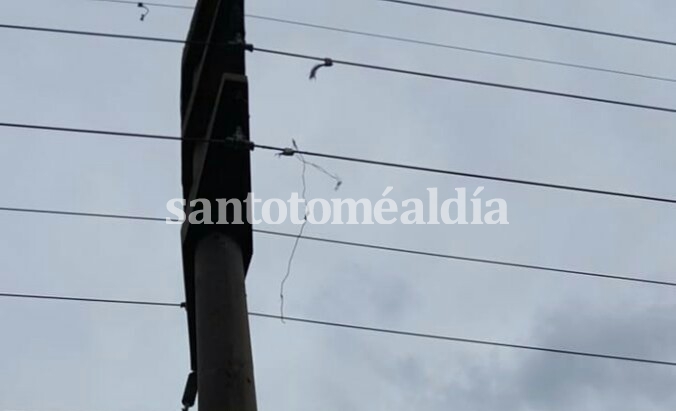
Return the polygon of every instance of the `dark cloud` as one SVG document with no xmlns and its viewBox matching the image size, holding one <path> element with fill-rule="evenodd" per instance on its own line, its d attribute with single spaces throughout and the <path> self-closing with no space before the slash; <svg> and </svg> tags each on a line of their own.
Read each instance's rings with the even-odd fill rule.
<svg viewBox="0 0 676 411">
<path fill-rule="evenodd" d="M 648 410 L 662 411 L 673 410 L 676 405 L 676 368 L 671 367 L 592 358 L 486 348 L 468 351 L 455 362 L 455 366 L 442 370 L 446 363 L 442 361 L 436 363 L 427 356 L 428 351 L 423 348 L 421 355 L 411 355 L 393 360 L 370 353 L 371 362 L 378 370 L 378 374 L 392 385 L 391 392 L 408 392 L 408 405 L 417 404 L 421 409 L 434 410 L 462 409 L 481 411 L 504 409 L 519 411 L 561 411 L 566 410 L 621 411 Z M 615 310 L 594 314 L 578 302 L 569 305 L 540 318 L 528 343 L 543 346 L 672 361 L 676 359 L 676 319 L 672 314 L 675 307 L 671 305 L 656 305 L 642 309 L 619 307 Z M 448 351 L 458 352 L 457 347 L 445 347 Z"/>
</svg>

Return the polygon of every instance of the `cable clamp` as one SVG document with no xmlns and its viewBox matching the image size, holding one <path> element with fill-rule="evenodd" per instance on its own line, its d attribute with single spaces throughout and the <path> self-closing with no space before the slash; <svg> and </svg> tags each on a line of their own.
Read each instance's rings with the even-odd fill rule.
<svg viewBox="0 0 676 411">
<path fill-rule="evenodd" d="M 289 147 L 287 147 L 283 149 L 278 153 L 277 152 L 277 156 L 294 156 L 297 152 L 298 151 L 294 149 Z"/>
</svg>

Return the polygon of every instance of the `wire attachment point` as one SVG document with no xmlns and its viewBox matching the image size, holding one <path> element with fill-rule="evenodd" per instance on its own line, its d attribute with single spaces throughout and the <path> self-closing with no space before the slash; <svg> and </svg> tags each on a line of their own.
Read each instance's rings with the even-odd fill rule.
<svg viewBox="0 0 676 411">
<path fill-rule="evenodd" d="M 296 149 L 288 147 L 287 147 L 285 148 L 284 148 L 279 152 L 277 154 L 278 157 L 287 156 L 293 156 L 297 153 Z"/>
<path fill-rule="evenodd" d="M 234 40 L 229 41 L 228 44 L 234 46 L 241 46 L 243 47 L 245 51 L 253 52 L 255 48 L 253 44 L 246 43 L 241 33 L 237 33 L 237 34 Z"/>
<path fill-rule="evenodd" d="M 331 58 L 325 58 L 323 63 L 318 64 L 312 68 L 309 77 L 310 80 L 316 80 L 316 78 L 318 70 L 324 67 L 331 67 L 335 64 Z"/>
<path fill-rule="evenodd" d="M 238 127 L 234 135 L 230 137 L 225 138 L 225 142 L 230 145 L 231 145 L 236 149 L 241 149 L 249 151 L 254 151 L 255 147 L 255 143 L 247 139 L 242 130 L 241 127 Z"/>
</svg>

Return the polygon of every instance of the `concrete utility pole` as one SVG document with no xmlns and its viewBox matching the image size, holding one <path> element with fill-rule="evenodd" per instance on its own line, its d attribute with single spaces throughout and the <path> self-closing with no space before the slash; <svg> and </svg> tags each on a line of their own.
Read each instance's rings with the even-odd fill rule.
<svg viewBox="0 0 676 411">
<path fill-rule="evenodd" d="M 249 152 L 231 144 L 189 141 L 182 142 L 182 177 L 184 197 L 187 201 L 186 214 L 193 212 L 190 202 L 195 199 L 206 199 L 212 203 L 213 220 L 226 219 L 231 222 L 239 218 L 246 224 L 210 225 L 184 223 L 182 231 L 183 258 L 192 370 L 184 398 L 184 406 L 191 406 L 198 391 L 200 411 L 256 411 L 256 401 L 245 286 L 245 277 L 252 255 L 252 232 L 246 218 L 246 206 L 237 217 L 235 208 L 229 208 L 226 216 L 218 216 L 216 199 L 246 199 L 251 187 Z M 249 139 L 248 89 L 245 66 L 244 0 L 198 0 L 183 55 L 181 102 L 184 140 L 202 140 Z"/>
</svg>

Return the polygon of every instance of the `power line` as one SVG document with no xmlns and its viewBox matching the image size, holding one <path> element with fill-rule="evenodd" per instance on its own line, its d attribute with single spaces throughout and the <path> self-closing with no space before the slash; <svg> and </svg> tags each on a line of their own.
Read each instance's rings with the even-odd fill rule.
<svg viewBox="0 0 676 411">
<path fill-rule="evenodd" d="M 560 354 L 618 360 L 658 365 L 676 366 L 676 362 L 655 360 L 567 350 L 534 346 L 505 343 L 493 341 L 462 338 L 373 327 L 292 317 L 285 317 L 286 320 L 301 323 L 388 334 L 437 340 L 451 342 L 456 342 Z M 360 63 L 341 61 L 334 61 L 338 64 L 408 74 L 489 86 L 575 98 L 607 103 L 626 105 L 633 107 L 675 112 L 676 110 L 614 101 L 533 89 L 447 77 L 428 73 L 415 72 L 388 67 L 367 65 Z M 2 297 L 29 298 L 120 304 L 128 304 L 152 306 L 181 307 L 183 304 L 121 300 L 113 300 L 67 297 L 11 294 L 2 292 Z M 327 155 L 314 154 L 307 152 L 296 151 L 297 154 L 313 155 L 392 167 L 396 166 L 402 168 L 401 165 L 368 160 Z M 88 213 L 64 212 L 56 212 L 32 209 L 31 212 L 66 215 L 84 215 L 92 217 L 123 218 L 119 215 L 112 215 Z M 319 58 L 272 50 L 259 49 L 258 51 L 274 54 L 317 60 Z M 281 319 L 280 316 L 261 313 L 250 313 L 251 316 L 270 319 Z M 164 221 L 164 219 L 145 217 L 132 217 L 124 216 L 129 219 L 152 221 Z M 468 261 L 487 262 L 480 260 L 456 257 L 449 257 Z M 0 208 L 4 210 L 15 211 L 26 211 L 26 209 L 10 208 Z M 282 148 L 259 146 L 259 148 L 278 150 L 287 150 Z M 420 167 L 406 166 L 405 168 L 428 171 Z M 516 265 L 509 263 L 501 263 L 507 265 L 533 268 L 533 266 Z M 116 35 L 117 38 L 131 38 L 128 36 Z M 654 199 L 647 197 L 637 197 L 632 195 L 633 198 Z M 659 283 L 651 280 L 641 280 L 645 282 Z M 608 194 L 608 192 L 590 191 L 603 194 Z M 630 280 L 626 278 L 616 277 L 616 279 Z M 561 188 L 564 186 L 550 186 L 554 188 Z M 611 276 L 601 275 L 607 278 L 615 278 Z M 502 179 L 498 181 L 515 182 Z M 373 249 L 379 246 L 368 246 Z M 391 247 L 388 251 L 396 251 Z M 259 232 L 263 230 L 253 230 Z"/>
<path fill-rule="evenodd" d="M 517 344 L 506 343 L 494 341 L 463 338 L 398 330 L 357 325 L 353 324 L 333 322 L 285 316 L 283 320 L 294 322 L 340 328 L 411 337 L 451 342 L 525 350 L 567 355 L 607 359 L 643 363 L 657 365 L 676 366 L 676 362 L 645 359 L 633 357 L 620 356 L 568 350 Z M 274 315 L 259 313 L 251 313 L 252 316 L 273 319 L 280 319 L 278 315 Z"/>
<path fill-rule="evenodd" d="M 355 247 L 413 255 L 436 258 L 469 262 L 493 265 L 552 272 L 605 279 L 664 286 L 676 287 L 676 283 L 672 282 L 636 277 L 632 277 L 588 271 L 573 270 L 553 267 L 518 263 L 489 259 L 478 258 L 393 247 L 358 242 L 344 241 L 326 238 L 286 233 L 253 228 L 254 232 L 262 234 L 294 239 L 299 238 L 311 241 L 338 245 Z M 85 217 L 164 222 L 168 219 L 157 217 L 146 217 L 112 214 L 46 210 L 40 209 L 0 207 L 0 211 L 47 214 Z"/>
<path fill-rule="evenodd" d="M 347 156 L 293 149 L 288 147 L 280 147 L 253 143 L 255 142 L 238 142 L 246 147 L 274 151 L 291 155 L 296 154 L 329 159 L 391 168 L 476 179 L 544 188 L 633 199 L 665 203 L 676 204 L 676 199 L 644 195 L 615 191 L 604 190 L 518 179 L 450 170 L 383 161 Z M 101 134 L 115 137 L 183 141 L 181 137 L 165 135 L 86 129 L 37 125 L 21 123 L 14 123 L 0 122 L 0 127 L 4 127 L 85 134 Z M 236 144 L 231 140 L 185 139 L 185 141 L 226 144 Z"/>
<path fill-rule="evenodd" d="M 122 132 L 102 130 L 63 127 L 39 125 L 20 123 L 16 123 L 0 122 L 0 127 L 5 127 L 25 129 L 61 132 L 65 132 L 81 134 L 97 134 L 118 137 L 158 140 L 181 141 L 197 141 L 194 139 L 184 139 L 177 136 L 173 136 L 154 134 L 150 134 L 127 132 Z M 206 139 L 196 140 L 206 142 L 211 141 Z"/>
<path fill-rule="evenodd" d="M 178 220 L 173 220 L 166 218 L 147 217 L 115 214 L 79 212 L 50 210 L 40 209 L 24 208 L 4 207 L 0 207 L 0 211 L 12 212 L 29 213 L 69 216 L 87 217 L 112 219 L 144 221 L 161 222 L 165 222 L 168 220 L 176 222 Z"/>
<path fill-rule="evenodd" d="M 183 9 L 187 9 L 191 10 L 195 8 L 193 6 L 177 5 L 162 3 L 146 2 L 119 0 L 90 0 L 88 1 L 101 2 L 127 4 L 138 5 L 140 2 L 146 6 L 152 6 L 166 8 Z"/>
<path fill-rule="evenodd" d="M 187 40 L 165 38 L 163 37 L 155 37 L 132 35 L 86 31 L 63 29 L 58 29 L 41 27 L 20 25 L 0 24 L 0 28 L 19 30 L 42 32 L 50 33 L 63 34 L 77 35 L 98 37 L 105 38 L 146 41 L 155 42 L 179 44 L 186 44 Z"/>
<path fill-rule="evenodd" d="M 574 270 L 545 266 L 518 263 L 489 259 L 467 257 L 456 255 L 385 246 L 360 242 L 345 241 L 319 237 L 304 235 L 299 238 L 307 240 L 338 245 L 355 247 L 420 256 L 485 264 L 552 272 L 582 276 L 649 284 L 676 287 L 676 283 L 674 282 L 655 280 L 637 277 L 632 277 L 608 274 L 586 271 Z M 254 229 L 257 233 L 281 237 L 296 238 L 298 235 L 259 229 Z"/>
<path fill-rule="evenodd" d="M 676 366 L 676 362 L 669 361 L 655 360 L 633 357 L 602 354 L 544 347 L 500 342 L 494 341 L 464 338 L 399 330 L 358 325 L 347 323 L 317 320 L 305 318 L 284 316 L 285 321 L 322 326 L 384 334 L 418 338 L 423 339 L 478 345 L 524 350 L 583 357 L 605 359 L 665 366 Z M 159 305 L 167 307 L 181 307 L 183 304 L 171 303 L 158 303 L 133 300 L 107 300 L 87 298 L 35 295 L 28 294 L 0 293 L 0 297 L 32 299 L 40 299 L 85 302 L 139 305 Z M 282 316 L 256 312 L 249 312 L 249 316 L 267 319 L 281 320 Z"/>
<path fill-rule="evenodd" d="M 331 59 L 333 64 L 407 75 L 424 78 L 455 82 L 480 86 L 545 95 L 599 103 L 651 110 L 672 113 L 676 113 L 676 109 L 674 108 L 642 104 L 576 94 L 533 88 L 505 84 L 450 76 L 427 72 L 403 69 L 393 67 L 342 60 Z M 254 51 L 275 55 L 283 56 L 320 62 L 326 61 L 326 58 L 298 53 L 269 49 L 260 48 L 256 47 Z"/>
<path fill-rule="evenodd" d="M 286 19 L 257 15 L 248 14 L 247 17 L 254 19 L 323 30 L 360 36 L 387 40 L 404 43 L 447 49 L 511 59 L 573 68 L 641 78 L 652 80 L 671 82 L 676 82 L 676 79 L 672 78 L 658 76 L 605 68 L 588 65 L 572 63 L 548 59 L 532 57 L 481 49 L 452 45 L 443 43 L 420 40 L 403 37 L 348 29 L 315 24 Z"/>
<path fill-rule="evenodd" d="M 246 14 L 247 18 L 296 26 L 365 37 L 381 39 L 398 42 L 447 49 L 511 59 L 579 69 L 642 78 L 652 80 L 670 82 L 676 82 L 676 79 L 671 78 L 612 69 L 540 58 L 525 56 L 482 49 L 473 48 L 396 36 L 329 26 L 293 20 L 253 14 Z M 143 3 L 146 5 L 160 7 L 184 9 L 192 10 L 195 7 L 189 6 L 180 6 L 157 3 Z M 91 0 L 89 1 L 108 2 L 136 5 L 139 3 L 134 1 L 112 0 Z"/>
<path fill-rule="evenodd" d="M 454 13 L 501 20 L 558 29 L 612 37 L 671 46 L 676 46 L 676 42 L 672 41 L 605 31 L 547 22 L 508 16 L 470 10 L 403 0 L 375 0 L 379 1 L 402 5 Z M 188 9 L 194 9 L 194 6 L 179 6 L 162 3 L 154 3 L 142 2 L 146 5 L 150 5 L 158 7 Z M 128 4 L 139 4 L 135 1 L 115 0 L 90 0 L 95 1 Z M 260 18 L 249 15 L 246 17 Z"/>
<path fill-rule="evenodd" d="M 376 0 L 378 1 L 429 9 L 454 13 L 469 15 L 486 18 L 496 19 L 558 29 L 585 33 L 645 42 L 672 46 L 676 46 L 676 42 L 672 41 L 658 39 L 625 34 L 585 28 L 527 19 L 462 9 L 403 0 Z"/>
<path fill-rule="evenodd" d="M 329 59 L 333 64 L 372 70 L 407 75 L 424 78 L 461 83 L 479 86 L 544 95 L 627 107 L 672 113 L 676 113 L 676 108 L 643 104 L 603 98 L 520 86 L 450 76 L 434 73 L 402 69 L 393 67 L 342 60 Z M 186 41 L 173 39 L 127 35 L 112 34 L 106 33 L 45 28 L 40 27 L 0 24 L 0 28 L 79 35 L 88 35 L 100 37 L 108 37 L 120 39 L 152 41 L 174 43 L 186 43 Z M 245 47 L 249 50 L 273 55 L 282 56 L 319 62 L 326 62 L 327 58 L 304 54 L 271 49 L 259 48 L 252 45 L 241 45 L 212 43 L 210 44 L 231 47 Z"/>
<path fill-rule="evenodd" d="M 300 150 L 296 151 L 296 153 L 304 155 L 337 160 L 401 169 L 462 177 L 469 178 L 478 179 L 545 188 L 610 196 L 676 204 L 676 199 L 665 198 L 612 191 L 594 189 L 526 180 L 472 173 L 463 172 L 397 163 L 345 156 L 323 153 Z M 286 150 L 277 147 L 256 145 L 254 147 L 281 151 Z"/>
<path fill-rule="evenodd" d="M 28 294 L 6 293 L 0 293 L 0 297 L 13 298 L 38 299 L 67 301 L 80 302 L 102 303 L 111 304 L 134 305 L 168 307 L 181 307 L 184 305 L 178 303 L 156 302 L 133 300 L 104 299 L 92 298 L 71 297 Z"/>
</svg>

